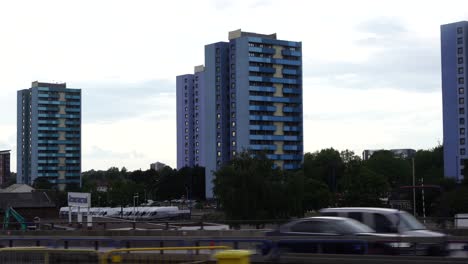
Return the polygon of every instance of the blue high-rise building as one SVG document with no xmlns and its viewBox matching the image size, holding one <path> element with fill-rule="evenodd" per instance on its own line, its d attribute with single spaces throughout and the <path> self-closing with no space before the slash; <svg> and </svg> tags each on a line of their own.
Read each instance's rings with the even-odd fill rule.
<svg viewBox="0 0 468 264">
<path fill-rule="evenodd" d="M 276 166 L 289 170 L 300 168 L 303 156 L 302 72 L 302 42 L 278 40 L 276 34 L 266 35 L 237 30 L 229 33 L 229 41 L 205 45 L 205 65 L 195 67 L 195 73 L 177 76 L 177 168 L 197 165 L 206 167 L 206 194 L 208 198 L 213 197 L 212 189 L 213 172 L 242 151 L 265 152 L 268 158 L 272 159 Z"/>
<path fill-rule="evenodd" d="M 443 116 L 443 136 L 444 158 L 444 175 L 449 178 L 453 178 L 459 181 L 463 179 L 462 171 L 463 167 L 463 160 L 467 158 L 467 124 L 468 118 L 466 82 L 467 78 L 467 74 L 466 70 L 467 66 L 468 32 L 468 21 L 462 21 L 441 26 L 441 53 L 442 75 Z"/>
<path fill-rule="evenodd" d="M 65 83 L 49 83 L 33 82 L 31 88 L 18 91 L 17 104 L 17 183 L 32 184 L 39 177 L 44 177 L 63 191 L 67 184 L 74 183 L 81 184 L 81 89 L 67 89 Z"/>
</svg>

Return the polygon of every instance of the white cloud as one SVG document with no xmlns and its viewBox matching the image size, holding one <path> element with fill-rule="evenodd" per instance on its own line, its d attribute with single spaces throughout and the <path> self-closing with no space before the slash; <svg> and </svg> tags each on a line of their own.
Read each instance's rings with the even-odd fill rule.
<svg viewBox="0 0 468 264">
<path fill-rule="evenodd" d="M 83 89 L 83 165 L 85 169 L 113 166 L 126 166 L 130 168 L 143 168 L 158 160 L 173 166 L 176 162 L 175 117 L 175 75 L 193 72 L 193 66 L 204 63 L 204 44 L 227 40 L 228 31 L 240 28 L 246 31 L 265 33 L 277 33 L 279 38 L 303 41 L 305 133 L 306 151 L 314 151 L 323 147 L 351 148 L 432 147 L 442 138 L 439 61 L 439 25 L 468 18 L 468 1 L 425 2 L 396 0 L 392 1 L 377 1 L 363 0 L 351 1 L 261 0 L 257 1 L 245 0 L 155 1 L 93 0 L 71 1 L 50 0 L 36 1 L 0 1 L 0 73 L 2 77 L 0 88 L 0 142 L 14 149 L 16 128 L 16 91 L 28 87 L 33 80 L 67 82 L 69 86 Z"/>
</svg>

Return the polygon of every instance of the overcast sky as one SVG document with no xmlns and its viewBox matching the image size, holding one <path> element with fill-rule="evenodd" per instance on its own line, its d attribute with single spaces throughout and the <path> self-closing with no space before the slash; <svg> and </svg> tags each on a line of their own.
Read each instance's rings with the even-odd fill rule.
<svg viewBox="0 0 468 264">
<path fill-rule="evenodd" d="M 204 45 L 220 41 L 227 41 L 228 32 L 240 28 L 245 31 L 269 34 L 277 33 L 279 39 L 303 41 L 304 135 L 305 152 L 311 152 L 330 147 L 353 150 L 360 155 L 363 149 L 399 148 L 429 149 L 442 142 L 442 130 L 439 29 L 442 24 L 468 19 L 468 1 L 370 1 L 250 0 L 146 1 L 134 0 L 26 1 L 0 1 L 0 149 L 12 149 L 12 171 L 16 171 L 16 91 L 30 87 L 32 81 L 53 82 L 66 82 L 68 88 L 82 88 L 83 119 L 82 134 L 83 170 L 125 166 L 129 169 L 148 169 L 150 163 L 158 161 L 176 167 L 176 137 L 175 76 L 193 72 L 193 66 L 204 63 Z"/>
</svg>

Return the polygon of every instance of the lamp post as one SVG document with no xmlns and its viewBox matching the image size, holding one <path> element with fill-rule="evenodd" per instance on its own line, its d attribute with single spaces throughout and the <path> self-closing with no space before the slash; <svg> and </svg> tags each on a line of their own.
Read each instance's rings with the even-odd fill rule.
<svg viewBox="0 0 468 264">
<path fill-rule="evenodd" d="M 413 191 L 413 214 L 416 218 L 416 201 L 415 184 L 415 171 L 414 160 L 414 156 L 412 159 L 412 171 L 413 189 L 412 187 Z"/>
</svg>

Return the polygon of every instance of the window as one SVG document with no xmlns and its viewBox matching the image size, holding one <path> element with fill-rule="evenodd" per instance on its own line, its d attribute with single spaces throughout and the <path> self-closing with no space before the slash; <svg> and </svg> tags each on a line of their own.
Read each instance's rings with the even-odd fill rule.
<svg viewBox="0 0 468 264">
<path fill-rule="evenodd" d="M 199 146 L 199 142 L 196 142 L 196 146 Z"/>
<path fill-rule="evenodd" d="M 235 118 L 236 117 L 236 113 L 234 112 L 231 113 L 231 118 Z"/>
<path fill-rule="evenodd" d="M 460 135 L 464 135 L 465 133 L 465 128 L 461 128 L 459 129 Z"/>
<path fill-rule="evenodd" d="M 459 98 L 459 104 L 464 104 L 464 98 Z"/>
<path fill-rule="evenodd" d="M 217 119 L 219 120 L 221 116 L 219 112 L 217 115 Z"/>
<path fill-rule="evenodd" d="M 463 38 L 459 37 L 458 39 L 457 37 L 457 44 L 463 44 Z"/>
<path fill-rule="evenodd" d="M 236 122 L 233 121 L 231 125 L 233 126 L 231 127 L 235 127 L 236 126 Z"/>
<path fill-rule="evenodd" d="M 219 157 L 221 157 L 221 152 L 219 150 L 217 153 L 218 158 Z"/>
<path fill-rule="evenodd" d="M 460 145 L 465 145 L 465 138 L 460 138 Z"/>
<path fill-rule="evenodd" d="M 463 32 L 463 28 L 461 27 L 457 27 L 457 32 L 458 34 L 462 34 Z"/>
<path fill-rule="evenodd" d="M 465 113 L 464 108 L 459 108 L 459 114 L 464 114 Z"/>
<path fill-rule="evenodd" d="M 218 147 L 221 147 L 221 142 L 218 141 L 217 144 Z"/>
<path fill-rule="evenodd" d="M 220 71 L 220 67 L 216 67 L 216 72 L 219 72 Z"/>
<path fill-rule="evenodd" d="M 188 126 L 189 123 L 187 122 L 189 121 L 185 121 L 185 126 Z"/>
<path fill-rule="evenodd" d="M 464 79 L 465 78 L 462 77 L 458 78 L 458 84 L 464 84 Z"/>
<path fill-rule="evenodd" d="M 457 51 L 458 54 L 463 54 L 463 48 L 458 48 Z"/>
<path fill-rule="evenodd" d="M 465 155 L 466 151 L 465 148 L 461 148 L 460 151 L 460 155 Z"/>
<path fill-rule="evenodd" d="M 232 151 L 232 156 L 236 156 L 236 151 Z"/>
<path fill-rule="evenodd" d="M 461 125 L 465 124 L 465 119 L 463 118 L 459 118 L 459 124 Z"/>
<path fill-rule="evenodd" d="M 360 212 L 350 212 L 348 215 L 348 217 L 358 221 L 361 222 L 363 221 L 363 214 Z"/>
<path fill-rule="evenodd" d="M 458 90 L 459 94 L 464 94 L 464 88 L 462 87 L 461 86 Z"/>
<path fill-rule="evenodd" d="M 185 77 L 184 82 L 187 83 L 187 78 L 186 79 Z"/>
<path fill-rule="evenodd" d="M 458 69 L 458 73 L 461 74 L 465 73 L 464 72 L 464 68 L 463 67 L 459 67 Z"/>
<path fill-rule="evenodd" d="M 391 222 L 385 215 L 379 214 L 373 214 L 374 218 L 374 224 L 375 228 L 374 228 L 377 233 L 396 233 L 396 229 Z"/>
<path fill-rule="evenodd" d="M 232 131 L 232 137 L 235 137 L 236 135 L 236 131 Z"/>
<path fill-rule="evenodd" d="M 236 141 L 232 141 L 232 146 L 236 147 L 234 146 L 236 146 Z"/>
<path fill-rule="evenodd" d="M 297 232 L 318 233 L 337 233 L 333 225 L 324 221 L 303 221 L 305 222 L 300 222 L 292 226 L 291 229 L 292 232 Z"/>
<path fill-rule="evenodd" d="M 220 129 L 221 127 L 220 123 L 218 121 L 217 126 L 217 128 Z"/>
</svg>

